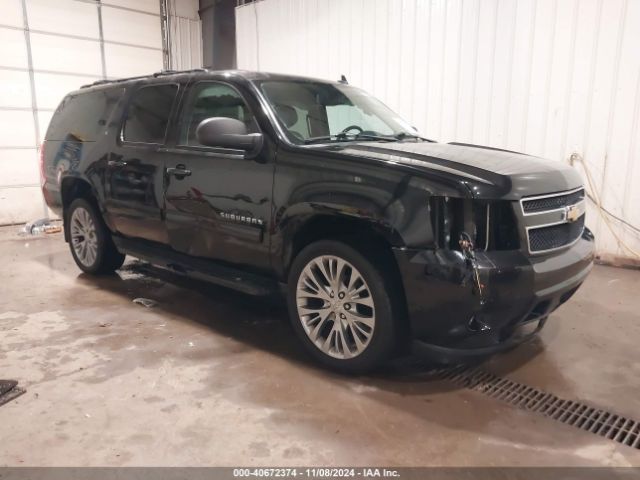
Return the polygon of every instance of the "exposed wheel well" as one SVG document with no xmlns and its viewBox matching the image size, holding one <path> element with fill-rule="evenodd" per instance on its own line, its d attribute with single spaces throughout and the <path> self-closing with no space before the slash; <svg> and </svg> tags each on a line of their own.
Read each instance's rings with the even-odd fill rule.
<svg viewBox="0 0 640 480">
<path fill-rule="evenodd" d="M 315 241 L 325 239 L 332 239 L 341 240 L 352 244 L 357 247 L 361 248 L 363 246 L 356 243 L 360 241 L 365 241 L 369 244 L 373 244 L 390 251 L 391 244 L 393 240 L 374 227 L 373 224 L 364 220 L 346 217 L 340 217 L 324 215 L 319 215 L 308 220 L 300 227 L 294 236 L 291 244 L 290 257 L 287 263 L 288 267 L 297 254 L 307 245 Z"/>
<path fill-rule="evenodd" d="M 77 178 L 68 178 L 63 180 L 61 187 L 61 193 L 63 209 L 66 210 L 73 200 L 77 198 L 94 199 L 93 191 L 91 185 L 85 180 Z"/>
</svg>

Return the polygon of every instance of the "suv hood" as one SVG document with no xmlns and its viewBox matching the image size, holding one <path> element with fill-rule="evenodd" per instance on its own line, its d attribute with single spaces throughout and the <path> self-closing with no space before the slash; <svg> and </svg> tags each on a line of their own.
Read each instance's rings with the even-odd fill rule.
<svg viewBox="0 0 640 480">
<path fill-rule="evenodd" d="M 339 148 L 340 154 L 405 166 L 422 171 L 448 176 L 455 180 L 468 186 L 474 197 L 484 198 L 517 200 L 526 196 L 543 194 L 573 189 L 582 186 L 582 179 L 576 170 L 561 162 L 547 160 L 515 152 L 474 145 L 450 143 L 408 142 L 380 143 L 363 142 L 344 144 Z"/>
</svg>

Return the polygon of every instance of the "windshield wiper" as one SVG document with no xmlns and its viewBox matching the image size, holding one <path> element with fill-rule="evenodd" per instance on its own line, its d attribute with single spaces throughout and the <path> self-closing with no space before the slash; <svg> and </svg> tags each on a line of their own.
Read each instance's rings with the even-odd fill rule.
<svg viewBox="0 0 640 480">
<path fill-rule="evenodd" d="M 397 134 L 392 137 L 397 140 L 412 139 L 417 139 L 433 143 L 435 143 L 435 141 L 418 135 L 412 134 L 405 132 L 401 132 Z"/>
<path fill-rule="evenodd" d="M 338 133 L 340 134 L 332 135 L 313 137 L 311 137 L 307 139 L 304 140 L 304 143 L 307 144 L 315 143 L 330 140 L 348 140 L 347 135 L 343 133 Z"/>
<path fill-rule="evenodd" d="M 349 141 L 370 140 L 393 141 L 396 139 L 393 137 L 370 134 L 361 134 L 349 135 L 343 132 L 333 135 L 313 137 L 309 138 L 304 141 L 305 144 L 309 144 L 316 143 L 324 141 Z"/>
<path fill-rule="evenodd" d="M 357 134 L 355 137 L 356 140 L 363 139 L 372 140 L 393 141 L 394 139 L 393 137 L 380 135 L 370 134 Z"/>
</svg>

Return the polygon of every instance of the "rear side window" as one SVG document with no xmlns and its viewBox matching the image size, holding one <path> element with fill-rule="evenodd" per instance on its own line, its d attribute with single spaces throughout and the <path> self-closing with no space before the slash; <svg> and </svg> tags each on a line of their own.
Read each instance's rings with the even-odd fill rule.
<svg viewBox="0 0 640 480">
<path fill-rule="evenodd" d="M 145 86 L 135 92 L 128 107 L 123 130 L 123 140 L 129 142 L 153 144 L 162 144 L 165 140 L 170 114 L 178 91 L 178 85 L 174 84 Z"/>
<path fill-rule="evenodd" d="M 77 93 L 66 96 L 58 107 L 51 120 L 45 138 L 46 140 L 92 142 L 99 138 L 107 127 L 110 118 L 117 103 L 120 99 L 124 90 L 120 89 L 104 89 Z"/>
</svg>

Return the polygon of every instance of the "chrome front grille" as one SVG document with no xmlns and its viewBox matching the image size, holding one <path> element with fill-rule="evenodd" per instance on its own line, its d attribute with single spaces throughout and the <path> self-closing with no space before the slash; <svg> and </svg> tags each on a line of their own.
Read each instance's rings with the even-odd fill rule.
<svg viewBox="0 0 640 480">
<path fill-rule="evenodd" d="M 568 191 L 532 197 L 525 197 L 520 202 L 525 225 L 529 254 L 540 254 L 564 248 L 576 242 L 581 236 L 584 229 L 586 204 L 584 197 L 584 188 L 580 188 Z"/>
<path fill-rule="evenodd" d="M 584 226 L 584 214 L 577 221 L 570 223 L 563 223 L 545 227 L 535 228 L 529 230 L 529 243 L 531 252 L 537 252 L 553 250 L 567 245 L 571 243 L 581 236 Z"/>
<path fill-rule="evenodd" d="M 580 189 L 568 193 L 552 195 L 554 196 L 537 197 L 529 199 L 522 199 L 522 205 L 524 215 L 563 208 L 575 204 L 584 199 L 584 189 L 580 187 Z"/>
</svg>

